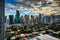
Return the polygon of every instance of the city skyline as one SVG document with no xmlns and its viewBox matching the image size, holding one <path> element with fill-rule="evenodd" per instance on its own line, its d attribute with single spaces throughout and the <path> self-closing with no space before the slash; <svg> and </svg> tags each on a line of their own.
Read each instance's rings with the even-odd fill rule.
<svg viewBox="0 0 60 40">
<path fill-rule="evenodd" d="M 7 19 L 7 15 L 6 17 L 5 15 L 5 21 L 8 22 L 6 20 L 8 20 L 9 25 L 10 24 L 21 24 L 21 23 L 26 25 L 26 24 L 30 25 L 28 24 L 42 24 L 40 23 L 46 24 L 59 23 L 60 23 L 60 15 L 55 15 L 55 14 L 48 16 L 47 16 L 43 14 L 38 14 L 38 16 L 36 15 L 37 16 L 32 15 L 30 16 L 26 14 L 23 16 L 23 14 L 20 18 L 20 15 L 19 10 L 16 10 L 15 18 L 14 15 L 9 15 L 9 19 Z"/>
<path fill-rule="evenodd" d="M 1 21 L 1 24 L 0 25 L 3 27 L 4 26 L 4 40 L 60 40 L 60 0 L 5 0 L 5 9 L 4 7 L 5 11 L 5 16 L 3 16 L 3 12 L 0 16 L 2 17 L 0 17 Z M 3 31 L 1 27 L 1 30 L 0 31 Z M 2 9 L 1 13 L 3 11 Z M 2 25 L 3 23 L 4 25 Z"/>
</svg>

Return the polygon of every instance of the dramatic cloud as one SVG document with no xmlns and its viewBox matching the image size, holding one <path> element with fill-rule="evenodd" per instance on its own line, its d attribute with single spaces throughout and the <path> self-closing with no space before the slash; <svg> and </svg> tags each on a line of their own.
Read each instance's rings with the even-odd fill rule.
<svg viewBox="0 0 60 40">
<path fill-rule="evenodd" d="M 36 5 L 40 4 L 41 0 L 13 0 L 19 4 L 21 4 L 26 7 L 28 7 L 26 8 L 32 7 L 31 4 Z"/>
<path fill-rule="evenodd" d="M 9 3 L 5 5 L 6 9 L 5 7 L 5 11 L 7 8 L 11 10 L 8 11 L 12 14 L 14 14 L 15 11 L 16 13 L 16 9 L 20 11 L 21 10 L 23 10 L 21 13 L 22 16 L 24 13 L 26 14 L 32 15 L 30 14 L 38 15 L 38 13 L 43 13 L 47 15 L 50 15 L 52 13 L 57 13 L 58 10 L 56 9 L 60 9 L 58 7 L 58 3 L 56 3 L 52 0 L 48 0 L 45 7 L 42 3 L 42 1 L 46 1 L 44 0 L 14 0 L 13 1 L 17 3 L 15 4 L 13 4 Z M 25 10 L 29 10 L 25 12 L 24 10 Z M 7 11 L 4 12 L 9 13 Z M 12 9 L 13 9 L 13 10 L 12 11 Z M 30 10 L 31 10 L 31 11 L 30 12 Z M 22 13 L 22 12 L 23 12 L 23 13 Z"/>
</svg>

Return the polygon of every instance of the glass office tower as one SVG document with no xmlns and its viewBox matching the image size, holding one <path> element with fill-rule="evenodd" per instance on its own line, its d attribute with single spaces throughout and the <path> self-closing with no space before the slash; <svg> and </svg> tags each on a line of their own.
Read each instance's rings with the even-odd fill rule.
<svg viewBox="0 0 60 40">
<path fill-rule="evenodd" d="M 15 21 L 16 24 L 19 24 L 20 22 L 20 14 L 18 10 L 16 10 Z"/>
<path fill-rule="evenodd" d="M 13 15 L 9 15 L 9 24 L 13 24 L 14 22 L 14 16 Z"/>
</svg>

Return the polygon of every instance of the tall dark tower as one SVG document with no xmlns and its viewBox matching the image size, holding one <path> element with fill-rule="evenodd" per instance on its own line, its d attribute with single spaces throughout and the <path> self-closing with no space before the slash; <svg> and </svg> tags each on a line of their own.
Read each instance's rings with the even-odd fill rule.
<svg viewBox="0 0 60 40">
<path fill-rule="evenodd" d="M 20 23 L 20 14 L 18 10 L 16 10 L 15 21 L 16 24 Z"/>
<path fill-rule="evenodd" d="M 34 17 L 35 16 L 31 15 L 31 24 L 34 24 Z"/>
<path fill-rule="evenodd" d="M 14 16 L 13 15 L 9 15 L 9 24 L 13 24 L 14 23 L 13 19 L 14 21 Z"/>
<path fill-rule="evenodd" d="M 3 7 L 4 3 L 4 0 L 0 0 L 0 40 L 5 40 L 3 39 L 4 33 L 4 16 L 5 18 L 4 13 L 4 5 Z"/>
</svg>

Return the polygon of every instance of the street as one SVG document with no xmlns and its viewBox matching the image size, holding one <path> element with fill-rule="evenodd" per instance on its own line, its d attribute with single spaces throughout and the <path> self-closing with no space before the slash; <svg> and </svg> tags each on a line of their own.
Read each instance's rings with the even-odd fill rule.
<svg viewBox="0 0 60 40">
<path fill-rule="evenodd" d="M 60 39 L 50 36 L 46 34 L 44 35 L 40 35 L 41 39 L 42 40 L 60 40 Z"/>
</svg>

